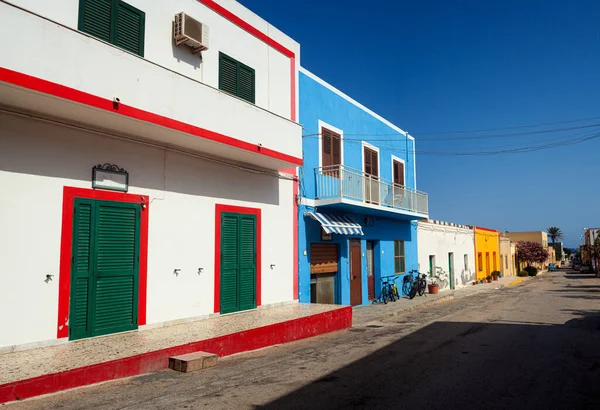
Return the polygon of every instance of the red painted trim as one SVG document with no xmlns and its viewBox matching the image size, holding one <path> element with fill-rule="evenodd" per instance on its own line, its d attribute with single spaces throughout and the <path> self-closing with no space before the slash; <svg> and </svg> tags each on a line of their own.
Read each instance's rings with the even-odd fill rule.
<svg viewBox="0 0 600 410">
<path fill-rule="evenodd" d="M 290 50 L 240 18 L 213 0 L 198 0 L 198 1 L 246 31 L 280 52 L 286 56 L 292 58 L 296 55 Z"/>
<path fill-rule="evenodd" d="M 283 343 L 294 341 L 348 328 L 352 326 L 352 308 L 348 306 L 331 311 L 223 336 L 168 348 L 102 363 L 0 385 L 0 404 L 16 400 L 24 399 L 110 380 L 138 375 L 168 368 L 168 357 L 200 351 L 216 353 L 221 357 Z"/>
<path fill-rule="evenodd" d="M 113 101 L 62 85 L 0 67 L 0 81 L 46 94 L 65 99 L 117 114 L 193 135 L 202 138 L 279 160 L 298 165 L 302 165 L 302 159 L 263 147 L 212 131 L 133 107 L 121 103 L 116 110 L 113 105 Z"/>
<path fill-rule="evenodd" d="M 142 195 L 69 187 L 63 187 L 63 196 L 62 225 L 60 253 L 58 309 L 57 338 L 63 338 L 68 337 L 68 325 L 70 293 L 72 245 L 74 198 L 82 198 L 133 203 L 142 203 L 142 197 L 146 204 L 146 208 L 141 213 L 140 236 L 139 288 L 138 297 L 138 326 L 146 325 L 147 269 L 149 210 L 149 197 Z"/>
<path fill-rule="evenodd" d="M 290 61 L 291 81 L 291 117 L 290 117 L 292 121 L 296 121 L 296 64 L 295 57 L 292 57 Z"/>
<path fill-rule="evenodd" d="M 476 226 L 475 228 L 479 230 L 487 231 L 492 232 L 498 233 L 500 231 L 496 230 L 490 229 Z"/>
<path fill-rule="evenodd" d="M 292 277 L 293 289 L 293 299 L 298 301 L 298 204 L 297 200 L 299 191 L 299 185 L 296 168 L 289 168 L 281 170 L 282 172 L 294 175 L 293 188 L 293 213 L 292 217 L 293 225 L 293 268 L 292 272 L 293 278 Z"/>
<path fill-rule="evenodd" d="M 256 280 L 256 301 L 257 307 L 261 305 L 261 296 L 262 292 L 261 279 L 261 272 L 262 238 L 261 209 L 235 206 L 220 204 L 216 204 L 215 209 L 215 245 L 214 286 L 214 313 L 220 312 L 220 259 L 221 229 L 221 213 L 226 212 L 251 215 L 255 215 L 257 227 L 256 260 L 257 265 Z"/>
<path fill-rule="evenodd" d="M 246 31 L 291 59 L 291 120 L 296 122 L 296 74 L 295 53 L 245 21 L 213 0 L 196 0 L 239 27 Z"/>
</svg>

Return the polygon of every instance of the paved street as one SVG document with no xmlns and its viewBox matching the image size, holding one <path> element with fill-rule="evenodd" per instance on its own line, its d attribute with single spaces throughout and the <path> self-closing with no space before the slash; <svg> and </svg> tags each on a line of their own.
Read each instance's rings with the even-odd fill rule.
<svg viewBox="0 0 600 410">
<path fill-rule="evenodd" d="M 316 409 L 380 408 L 441 409 L 455 408 L 522 409 L 546 408 L 551 409 L 600 409 L 600 280 L 592 275 L 561 271 L 536 278 L 518 286 L 487 292 L 386 319 L 377 323 L 315 338 L 222 359 L 216 368 L 189 374 L 167 371 L 75 390 L 4 406 L 8 409 L 75 409 L 84 408 L 107 409 L 241 409 L 250 408 L 283 409 L 307 408 Z"/>
</svg>

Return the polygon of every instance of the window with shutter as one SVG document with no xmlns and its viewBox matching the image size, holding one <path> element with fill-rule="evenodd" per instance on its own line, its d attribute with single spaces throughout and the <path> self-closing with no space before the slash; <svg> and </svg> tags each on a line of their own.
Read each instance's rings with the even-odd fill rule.
<svg viewBox="0 0 600 410">
<path fill-rule="evenodd" d="M 120 0 L 80 0 L 79 7 L 79 21 L 78 26 L 79 30 L 131 52 L 141 56 L 144 56 L 145 18 L 145 13 L 138 9 Z"/>
<path fill-rule="evenodd" d="M 341 165 L 341 136 L 334 132 L 323 127 L 321 130 L 322 145 L 321 166 L 324 167 L 331 167 Z M 330 168 L 322 171 L 327 175 L 339 177 L 339 170 L 337 167 L 334 169 Z"/>
<path fill-rule="evenodd" d="M 394 240 L 394 270 L 396 274 L 400 274 L 405 273 L 406 269 L 405 260 L 405 246 L 404 241 L 398 240 Z"/>
<path fill-rule="evenodd" d="M 378 152 L 369 148 L 365 147 L 364 150 L 364 161 L 365 173 L 374 176 L 378 176 Z"/>
<path fill-rule="evenodd" d="M 394 171 L 393 180 L 394 184 L 402 186 L 406 185 L 405 184 L 404 165 L 402 162 L 394 160 L 393 163 L 393 173 Z"/>
<path fill-rule="evenodd" d="M 219 53 L 219 89 L 234 95 L 251 103 L 255 103 L 255 70 L 228 56 L 223 53 Z"/>
</svg>

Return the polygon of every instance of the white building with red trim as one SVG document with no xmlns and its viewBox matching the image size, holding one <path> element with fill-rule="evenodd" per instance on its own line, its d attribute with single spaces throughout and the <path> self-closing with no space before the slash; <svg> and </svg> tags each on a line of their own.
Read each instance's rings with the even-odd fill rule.
<svg viewBox="0 0 600 410">
<path fill-rule="evenodd" d="M 297 122 L 297 77 L 300 47 L 296 42 L 236 2 L 224 0 L 145 1 L 141 0 L 12 0 L 0 2 L 0 160 L 0 185 L 4 189 L 0 206 L 0 346 L 0 353 L 111 333 L 147 328 L 257 307 L 292 302 L 297 299 L 297 220 L 295 167 L 301 164 L 301 127 Z M 174 39 L 175 15 L 184 11 L 189 43 L 177 45 Z"/>
</svg>

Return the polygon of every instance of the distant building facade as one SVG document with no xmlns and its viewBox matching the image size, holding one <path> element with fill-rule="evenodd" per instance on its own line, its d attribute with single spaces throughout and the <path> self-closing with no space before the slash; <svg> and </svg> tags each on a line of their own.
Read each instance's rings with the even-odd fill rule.
<svg viewBox="0 0 600 410">
<path fill-rule="evenodd" d="M 446 222 L 429 220 L 419 221 L 417 230 L 418 246 L 419 272 L 430 274 L 442 271 L 443 275 L 440 284 L 440 289 L 455 289 L 472 283 L 475 279 L 474 233 L 473 229 L 465 225 L 458 225 Z"/>
</svg>

